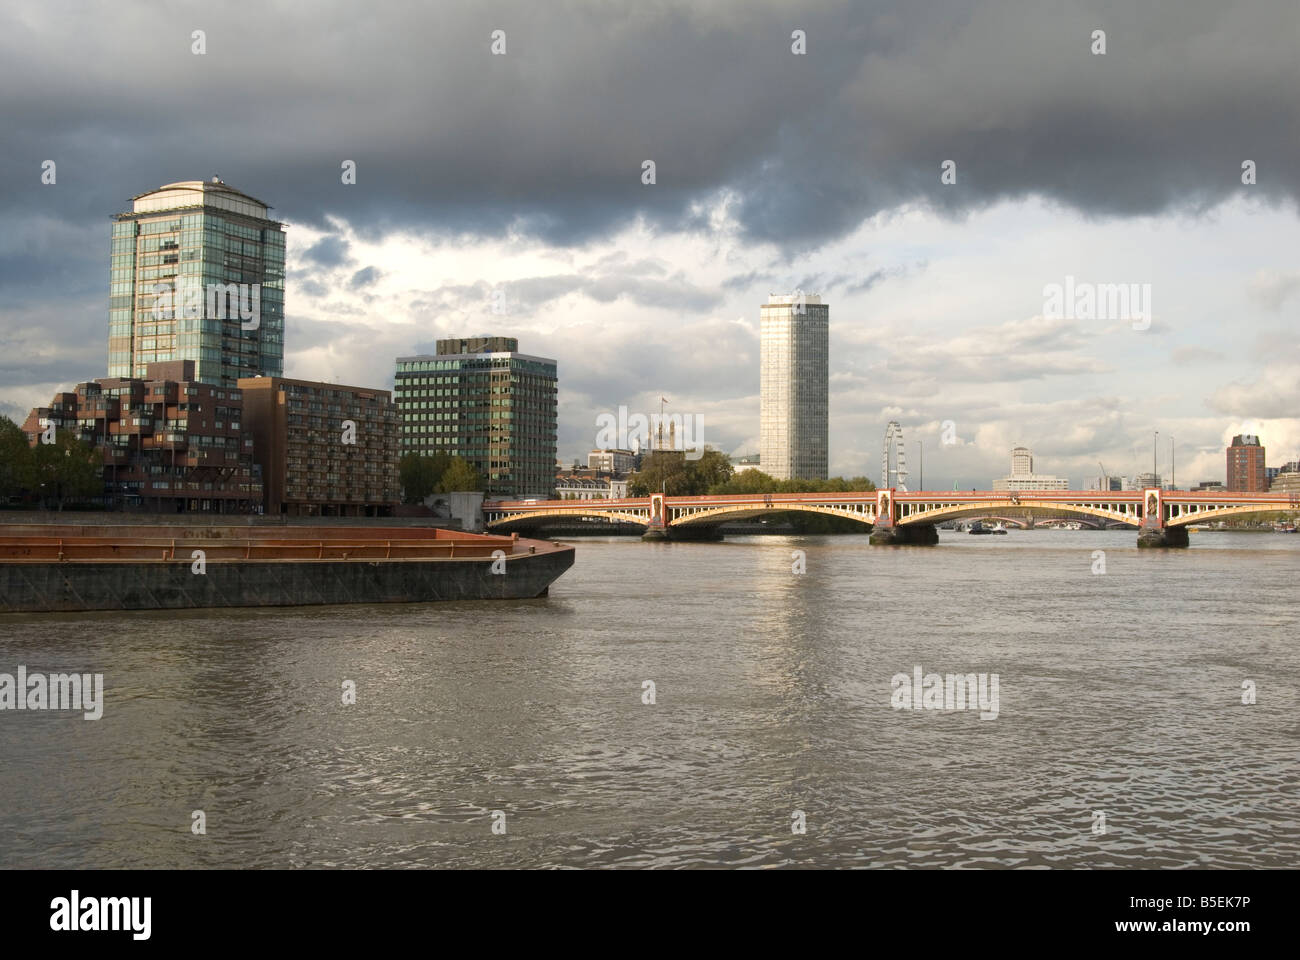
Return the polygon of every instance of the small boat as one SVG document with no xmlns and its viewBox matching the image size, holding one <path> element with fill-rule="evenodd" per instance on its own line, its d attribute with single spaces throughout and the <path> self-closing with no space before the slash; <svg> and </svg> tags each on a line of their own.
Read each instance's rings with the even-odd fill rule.
<svg viewBox="0 0 1300 960">
<path fill-rule="evenodd" d="M 978 535 L 985 535 L 998 534 L 1005 535 L 1007 531 L 1001 522 L 997 523 L 992 526 L 987 526 L 981 521 L 976 521 L 967 528 L 967 534 Z"/>
</svg>

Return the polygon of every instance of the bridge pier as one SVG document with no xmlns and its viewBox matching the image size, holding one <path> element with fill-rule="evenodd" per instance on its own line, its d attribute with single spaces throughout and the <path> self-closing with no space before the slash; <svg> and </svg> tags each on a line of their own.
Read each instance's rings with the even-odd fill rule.
<svg viewBox="0 0 1300 960">
<path fill-rule="evenodd" d="M 1189 546 L 1189 539 L 1186 526 L 1168 526 L 1163 491 L 1157 487 L 1144 490 L 1144 502 L 1143 517 L 1138 536 L 1137 544 L 1138 548 L 1184 548 Z"/>
<path fill-rule="evenodd" d="M 917 524 L 907 526 L 891 525 L 874 527 L 869 537 L 869 543 L 875 545 L 933 545 L 938 543 L 939 537 L 936 526 L 928 524 Z"/>
<path fill-rule="evenodd" d="M 1145 527 L 1139 531 L 1137 542 L 1138 548 L 1185 548 L 1189 546 L 1189 538 L 1187 529 L 1182 526 L 1173 527 L 1167 526 L 1163 528 Z"/>
<path fill-rule="evenodd" d="M 642 536 L 642 541 L 719 541 L 725 539 L 722 532 L 718 526 L 678 526 L 648 525 L 645 532 Z"/>
<path fill-rule="evenodd" d="M 898 514 L 894 489 L 877 490 L 876 519 L 869 537 L 869 543 L 875 545 L 932 545 L 937 543 L 939 539 L 937 528 L 932 524 L 916 524 L 900 525 L 897 521 Z"/>
</svg>

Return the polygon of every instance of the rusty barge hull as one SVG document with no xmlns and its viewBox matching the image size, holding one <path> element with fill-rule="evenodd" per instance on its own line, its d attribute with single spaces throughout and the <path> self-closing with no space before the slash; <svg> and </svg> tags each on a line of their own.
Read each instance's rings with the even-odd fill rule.
<svg viewBox="0 0 1300 960">
<path fill-rule="evenodd" d="M 574 548 L 545 541 L 417 528 L 224 528 L 63 525 L 56 527 L 0 527 L 0 613 L 62 612 L 380 603 L 408 603 L 479 599 L 524 599 L 546 595 L 550 585 L 574 563 Z"/>
</svg>

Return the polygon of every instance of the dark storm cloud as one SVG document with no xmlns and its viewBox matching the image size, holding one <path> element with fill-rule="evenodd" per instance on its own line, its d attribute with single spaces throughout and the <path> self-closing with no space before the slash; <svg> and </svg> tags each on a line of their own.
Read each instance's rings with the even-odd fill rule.
<svg viewBox="0 0 1300 960">
<path fill-rule="evenodd" d="M 379 280 L 382 276 L 382 272 L 376 267 L 372 265 L 357 271 L 352 275 L 349 285 L 351 289 L 356 290 L 371 286 Z"/>
<path fill-rule="evenodd" d="M 326 236 L 303 252 L 303 259 L 322 267 L 336 267 L 345 263 L 349 258 L 349 245 L 347 241 L 339 237 L 333 236 Z"/>
<path fill-rule="evenodd" d="M 502 315 L 531 316 L 554 302 L 572 293 L 581 293 L 599 303 L 608 304 L 623 299 L 639 306 L 691 313 L 706 311 L 717 306 L 722 300 L 720 293 L 691 284 L 679 273 L 665 279 L 641 277 L 637 264 L 631 264 L 631 273 L 622 272 L 625 265 L 616 265 L 619 272 L 606 272 L 593 268 L 583 274 L 561 274 L 515 279 L 494 286 L 482 281 L 472 284 L 450 284 L 425 293 L 411 302 L 411 308 L 418 312 L 472 314 L 496 300 Z"/>
<path fill-rule="evenodd" d="M 847 285 L 844 290 L 844 295 L 851 295 L 867 292 L 886 281 L 910 276 L 925 270 L 928 264 L 923 261 L 906 266 L 884 269 L 875 269 L 860 279 Z"/>
<path fill-rule="evenodd" d="M 0 95 L 7 132 L 0 153 L 5 219 L 39 212 L 98 227 L 132 195 L 173 180 L 220 175 L 274 205 L 285 219 L 322 226 L 335 213 L 366 233 L 397 225 L 482 236 L 520 229 L 556 243 L 577 243 L 625 225 L 638 214 L 659 225 L 702 224 L 702 202 L 728 196 L 746 238 L 806 249 L 850 230 L 874 214 L 917 202 L 956 216 L 999 199 L 1039 195 L 1097 216 L 1153 213 L 1175 206 L 1201 210 L 1240 190 L 1292 201 L 1300 193 L 1297 8 L 1291 0 L 1222 4 L 1215 0 L 1158 3 L 882 2 L 736 3 L 445 3 L 423 6 L 315 4 L 310 9 L 262 4 L 173 5 L 163 18 L 147 5 L 14 6 L 0 16 Z M 1258 186 L 1242 187 L 1239 166 L 1247 158 L 1258 163 Z M 40 163 L 58 161 L 58 186 L 40 185 Z M 489 55 L 489 34 L 506 30 L 507 55 Z M 808 55 L 792 55 L 790 32 L 807 31 Z M 1107 55 L 1089 53 L 1093 29 L 1107 31 Z M 940 163 L 957 162 L 957 185 L 940 185 Z M 206 30 L 207 54 L 190 53 L 194 29 Z M 657 185 L 641 184 L 641 163 L 657 163 Z M 339 182 L 344 160 L 357 163 L 356 185 Z"/>
</svg>

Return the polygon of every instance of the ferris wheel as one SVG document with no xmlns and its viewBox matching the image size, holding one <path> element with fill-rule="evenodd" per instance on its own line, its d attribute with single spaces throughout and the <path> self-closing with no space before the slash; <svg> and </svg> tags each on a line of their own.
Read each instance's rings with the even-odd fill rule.
<svg viewBox="0 0 1300 960">
<path fill-rule="evenodd" d="M 908 473 L 906 465 L 903 429 L 898 421 L 890 421 L 887 426 L 882 446 L 882 489 L 894 488 L 903 492 L 907 491 L 906 480 Z M 891 458 L 894 464 L 891 470 Z M 894 480 L 891 484 L 891 474 Z"/>
</svg>

